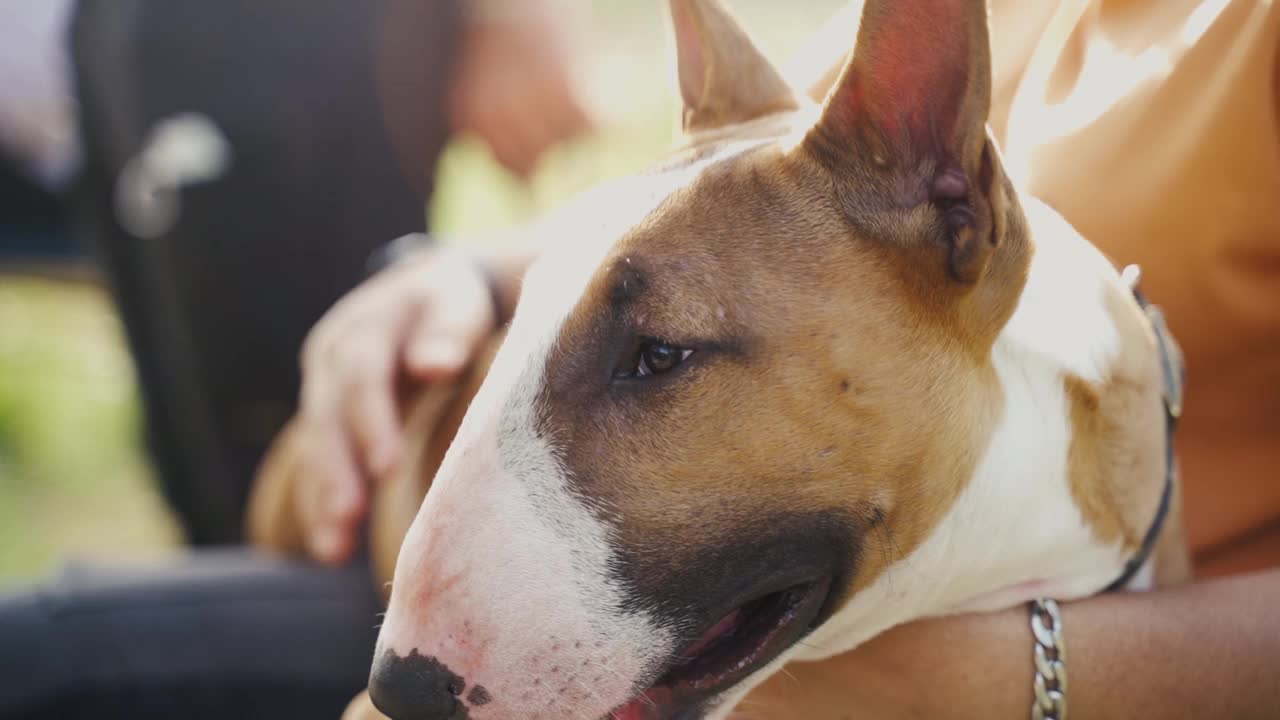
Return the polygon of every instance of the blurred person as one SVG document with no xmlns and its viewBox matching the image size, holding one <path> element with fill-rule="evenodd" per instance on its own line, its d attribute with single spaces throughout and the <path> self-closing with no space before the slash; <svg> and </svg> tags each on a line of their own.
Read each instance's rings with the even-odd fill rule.
<svg viewBox="0 0 1280 720">
<path fill-rule="evenodd" d="M 427 206 L 439 152 L 452 133 L 472 133 L 484 141 L 499 162 L 522 179 L 529 176 L 546 149 L 591 127 L 573 75 L 568 15 L 552 0 L 512 4 L 506 0 L 411 0 L 171 3 L 154 0 L 53 0 L 8 7 L 0 50 L 0 151 L 36 190 L 61 195 L 78 235 L 101 263 L 123 317 L 139 371 L 150 447 L 160 479 L 192 545 L 239 543 L 247 486 L 268 440 L 293 410 L 300 384 L 297 352 L 308 329 L 332 303 L 364 277 L 370 255 L 388 239 L 428 229 Z"/>
<path fill-rule="evenodd" d="M 0 157 L 19 183 L 60 200 L 65 219 L 101 266 L 123 319 L 142 393 L 148 444 L 161 484 L 193 546 L 239 545 L 248 485 L 265 448 L 298 401 L 300 344 L 314 321 L 379 264 L 386 241 L 430 229 L 427 207 L 439 152 L 456 132 L 476 135 L 508 171 L 527 179 L 549 147 L 591 130 L 593 124 L 576 83 L 571 7 L 553 0 L 221 0 L 215 3 L 175 3 L 168 0 L 43 0 L 0 3 Z M 158 571 L 78 564 L 36 591 L 0 598 L 0 717 L 335 717 L 367 678 L 377 605 L 367 567 L 360 559 L 338 570 L 260 558 L 241 548 L 201 549 Z M 452 287 L 471 306 L 481 302 L 462 284 Z"/>
</svg>

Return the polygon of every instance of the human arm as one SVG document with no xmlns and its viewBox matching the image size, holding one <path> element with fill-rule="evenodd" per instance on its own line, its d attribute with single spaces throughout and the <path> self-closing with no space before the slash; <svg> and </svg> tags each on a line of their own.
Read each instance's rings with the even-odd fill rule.
<svg viewBox="0 0 1280 720">
<path fill-rule="evenodd" d="M 1069 712 L 1075 718 L 1273 718 L 1280 709 L 1280 569 L 1143 593 L 1115 593 L 1062 604 L 1067 657 Z M 794 663 L 744 703 L 741 717 L 762 720 L 801 717 L 822 720 L 846 717 L 851 713 L 870 718 L 1027 718 L 1032 699 L 1032 639 L 1026 607 L 1021 606 L 997 612 L 918 621 L 889 631 L 848 654 L 820 663 Z"/>
<path fill-rule="evenodd" d="M 455 129 L 476 134 L 489 147 L 497 161 L 519 177 L 531 175 L 543 153 L 557 143 L 589 130 L 595 125 L 574 71 L 578 61 L 572 30 L 573 3 L 550 0 L 464 0 L 463 5 L 463 38 L 449 96 L 449 119 Z"/>
</svg>

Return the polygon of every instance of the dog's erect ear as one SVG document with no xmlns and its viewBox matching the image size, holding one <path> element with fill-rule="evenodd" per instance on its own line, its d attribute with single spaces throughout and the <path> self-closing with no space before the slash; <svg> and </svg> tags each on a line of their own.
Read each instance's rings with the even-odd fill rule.
<svg viewBox="0 0 1280 720">
<path fill-rule="evenodd" d="M 704 130 L 747 121 L 772 113 L 799 109 L 800 104 L 795 93 L 719 0 L 669 0 L 677 51 L 679 83 L 684 103 L 683 124 L 686 131 Z"/>
<path fill-rule="evenodd" d="M 990 249 L 983 221 L 989 178 L 983 177 L 987 117 L 990 109 L 991 68 L 986 0 L 866 0 L 853 54 L 827 98 L 820 120 L 809 136 L 809 144 L 837 162 L 868 162 L 892 175 L 893 205 L 906 208 L 930 201 L 947 210 L 947 219 L 957 230 L 952 256 L 952 273 L 971 282 L 980 274 Z"/>
</svg>

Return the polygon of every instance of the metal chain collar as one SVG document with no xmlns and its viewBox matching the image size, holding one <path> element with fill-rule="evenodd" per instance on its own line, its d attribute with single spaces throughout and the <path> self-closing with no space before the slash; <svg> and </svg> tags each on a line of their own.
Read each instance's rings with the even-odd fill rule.
<svg viewBox="0 0 1280 720">
<path fill-rule="evenodd" d="M 1049 599 L 1035 599 L 1030 604 L 1030 615 L 1031 627 L 1035 641 L 1034 654 L 1035 673 L 1034 682 L 1034 698 L 1031 710 L 1031 720 L 1067 720 L 1067 681 L 1066 658 L 1062 618 L 1056 601 Z"/>
</svg>

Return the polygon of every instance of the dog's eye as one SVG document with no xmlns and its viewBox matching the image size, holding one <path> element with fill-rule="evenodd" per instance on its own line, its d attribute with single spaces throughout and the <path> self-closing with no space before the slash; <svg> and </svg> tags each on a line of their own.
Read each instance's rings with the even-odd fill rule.
<svg viewBox="0 0 1280 720">
<path fill-rule="evenodd" d="M 630 368 L 630 377 L 644 377 L 663 374 L 672 370 L 686 360 L 694 352 L 690 349 L 682 348 L 658 339 L 649 338 L 642 340 L 639 344 L 634 367 Z"/>
</svg>

